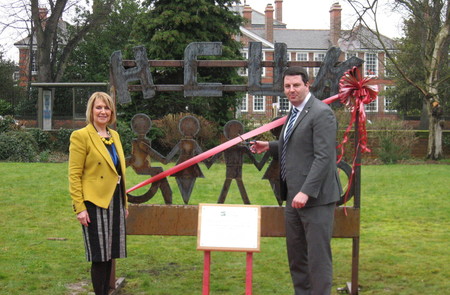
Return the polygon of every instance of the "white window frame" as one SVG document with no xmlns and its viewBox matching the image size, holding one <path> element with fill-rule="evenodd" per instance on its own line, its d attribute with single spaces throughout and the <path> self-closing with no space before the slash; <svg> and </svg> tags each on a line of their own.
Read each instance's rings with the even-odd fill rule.
<svg viewBox="0 0 450 295">
<path fill-rule="evenodd" d="M 377 53 L 373 52 L 366 52 L 365 55 L 364 70 L 365 76 L 373 77 L 378 76 L 379 67 L 378 62 L 378 57 Z"/>
<path fill-rule="evenodd" d="M 290 103 L 287 97 L 282 96 L 278 96 L 278 98 L 279 112 L 284 113 L 288 113 L 290 107 Z"/>
<path fill-rule="evenodd" d="M 308 61 L 308 53 L 306 52 L 296 52 L 295 58 L 296 56 L 296 61 Z M 301 55 L 305 55 L 306 57 L 305 59 L 301 58 L 298 57 Z"/>
<path fill-rule="evenodd" d="M 253 98 L 253 111 L 256 112 L 265 112 L 266 98 L 266 96 L 256 95 L 254 95 Z M 261 108 L 257 108 L 257 105 L 261 105 Z"/>
<path fill-rule="evenodd" d="M 315 52 L 314 55 L 314 61 L 319 61 L 323 62 L 325 58 L 326 53 L 322 52 Z M 314 68 L 314 77 L 316 77 L 320 69 L 321 68 L 315 67 Z"/>
<path fill-rule="evenodd" d="M 266 67 L 262 67 L 262 77 L 265 77 L 266 75 Z M 262 54 L 262 61 L 266 61 L 266 51 L 263 51 Z"/>
<path fill-rule="evenodd" d="M 241 67 L 243 68 L 239 68 L 238 73 L 241 76 L 248 76 L 248 68 L 246 67 Z M 241 53 L 242 57 L 246 60 L 248 60 L 248 52 L 246 49 L 245 51 L 241 51 Z"/>
<path fill-rule="evenodd" d="M 392 104 L 392 98 L 386 96 L 386 94 L 385 93 L 384 100 L 384 112 L 387 113 L 395 113 L 398 111 L 395 109 L 390 109 L 390 105 Z M 388 89 L 396 87 L 394 86 L 384 86 L 384 90 L 386 91 Z"/>
<path fill-rule="evenodd" d="M 243 97 L 242 96 L 241 101 L 239 105 L 240 106 L 238 106 L 241 112 L 248 112 L 248 105 L 249 97 L 248 93 Z"/>
<path fill-rule="evenodd" d="M 33 49 L 30 54 L 29 58 L 30 60 L 30 64 L 32 75 L 37 75 L 38 69 L 37 60 L 37 49 Z"/>
<path fill-rule="evenodd" d="M 366 105 L 365 106 L 365 111 L 368 112 L 374 113 L 378 112 L 378 101 L 379 97 L 377 95 L 377 98 L 375 100 L 370 103 Z"/>
</svg>

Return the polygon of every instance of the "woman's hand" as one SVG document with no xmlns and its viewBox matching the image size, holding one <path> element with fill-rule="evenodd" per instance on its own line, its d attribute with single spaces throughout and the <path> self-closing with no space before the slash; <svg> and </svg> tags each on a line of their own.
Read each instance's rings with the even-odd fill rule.
<svg viewBox="0 0 450 295">
<path fill-rule="evenodd" d="M 87 210 L 85 210 L 77 214 L 77 218 L 81 225 L 85 226 L 89 226 L 88 225 L 90 222 L 89 214 L 88 214 Z"/>
</svg>

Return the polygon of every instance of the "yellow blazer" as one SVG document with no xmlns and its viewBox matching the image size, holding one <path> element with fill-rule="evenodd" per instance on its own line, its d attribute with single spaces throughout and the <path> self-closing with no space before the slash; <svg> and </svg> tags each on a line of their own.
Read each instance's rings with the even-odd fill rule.
<svg viewBox="0 0 450 295">
<path fill-rule="evenodd" d="M 83 201 L 89 201 L 102 208 L 108 208 L 118 182 L 119 176 L 109 153 L 93 125 L 90 124 L 83 128 L 72 132 L 70 139 L 69 158 L 69 188 L 75 214 L 87 210 Z M 125 191 L 125 178 L 126 166 L 124 154 L 119 135 L 115 130 L 109 129 L 111 135 L 119 158 L 122 172 L 122 185 L 125 207 L 128 208 L 127 197 Z"/>
</svg>

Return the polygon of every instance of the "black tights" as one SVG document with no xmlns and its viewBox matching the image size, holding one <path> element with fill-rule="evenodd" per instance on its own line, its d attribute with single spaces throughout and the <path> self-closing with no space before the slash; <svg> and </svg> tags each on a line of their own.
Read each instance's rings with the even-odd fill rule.
<svg viewBox="0 0 450 295">
<path fill-rule="evenodd" d="M 109 261 L 103 262 L 92 262 L 91 269 L 91 277 L 95 294 L 96 295 L 108 295 L 110 279 L 112 262 L 110 259 Z"/>
</svg>

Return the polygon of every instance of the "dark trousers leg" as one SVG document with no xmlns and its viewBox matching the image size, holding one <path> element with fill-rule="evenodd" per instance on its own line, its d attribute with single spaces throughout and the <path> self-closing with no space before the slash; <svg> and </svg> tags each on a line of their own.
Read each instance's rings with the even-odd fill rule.
<svg viewBox="0 0 450 295">
<path fill-rule="evenodd" d="M 287 245 L 289 264 L 292 278 L 296 295 L 326 295 L 331 293 L 332 281 L 332 256 L 330 242 L 331 242 L 335 204 L 299 209 L 294 209 L 289 206 L 286 207 L 286 227 Z"/>
<path fill-rule="evenodd" d="M 91 277 L 94 290 L 94 291 L 96 295 L 107 295 L 109 290 L 110 276 L 111 275 L 112 261 L 110 260 L 111 261 L 101 262 L 92 262 L 91 269 Z"/>
</svg>

